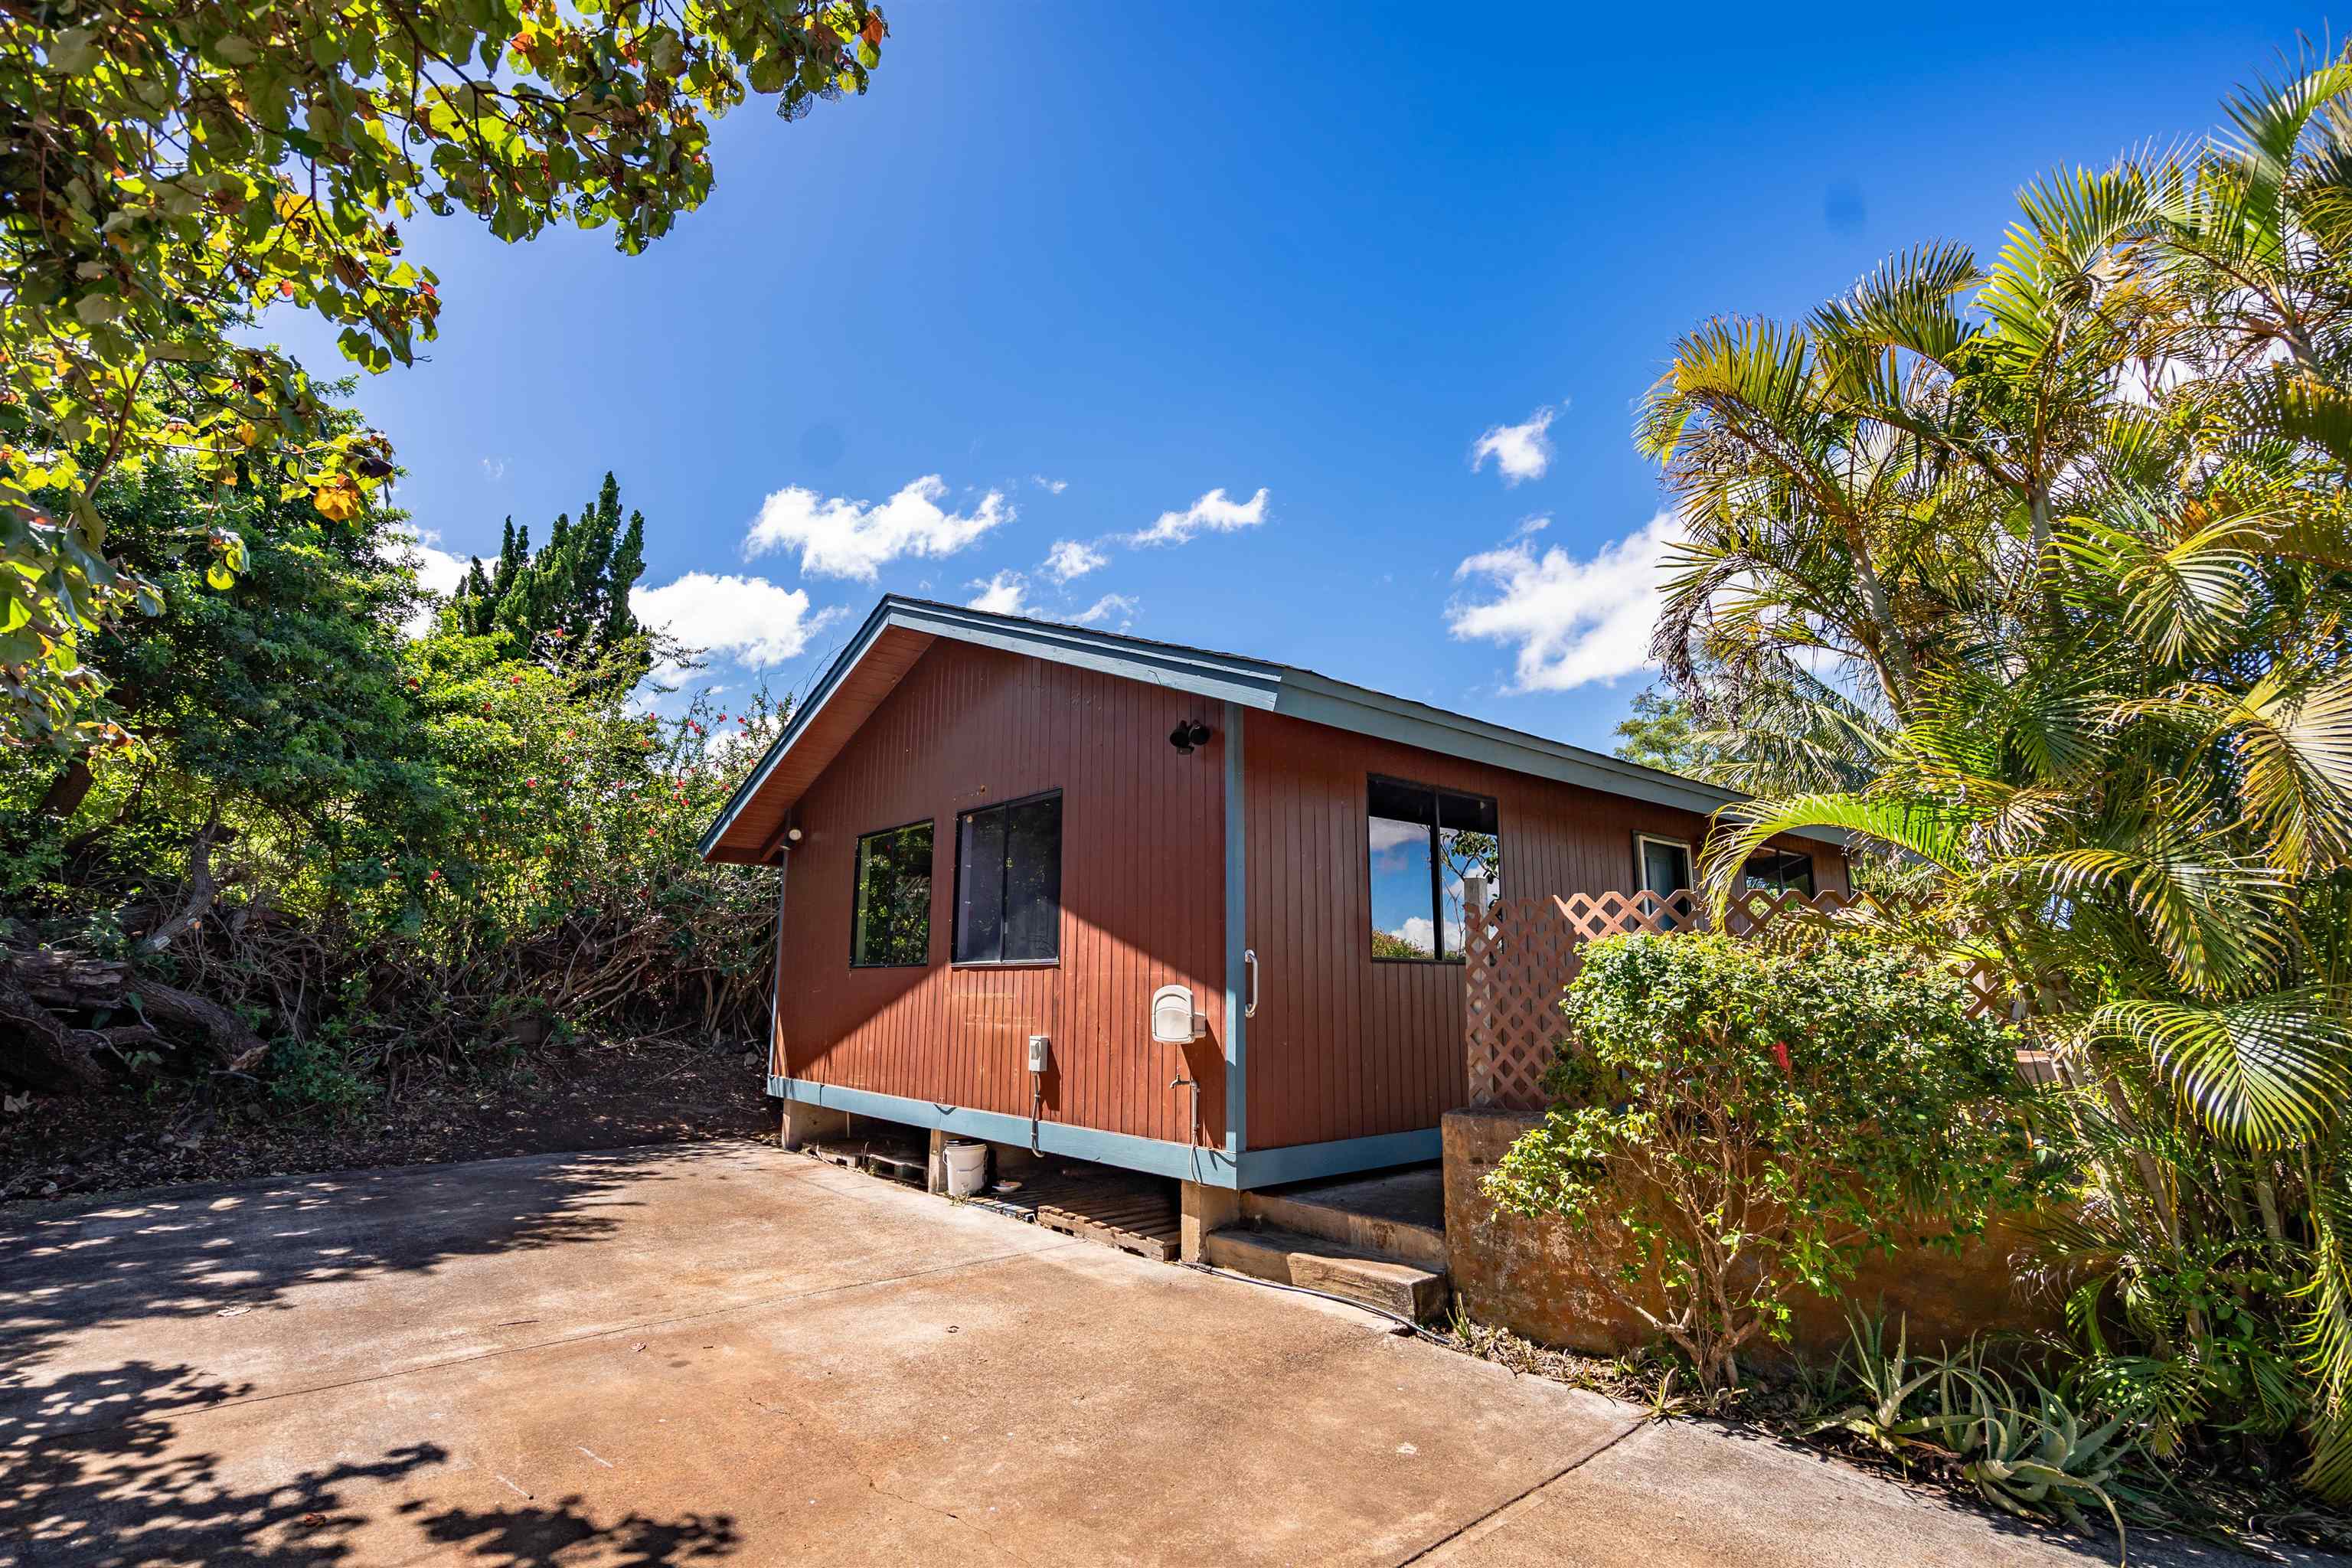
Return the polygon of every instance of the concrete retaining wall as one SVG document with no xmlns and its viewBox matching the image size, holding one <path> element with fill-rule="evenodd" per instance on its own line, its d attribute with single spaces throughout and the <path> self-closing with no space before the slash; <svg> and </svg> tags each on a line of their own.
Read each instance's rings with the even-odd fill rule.
<svg viewBox="0 0 2352 1568">
<path fill-rule="evenodd" d="M 1479 1184 L 1517 1138 L 1542 1121 L 1539 1113 L 1462 1110 L 1443 1119 L 1446 1243 L 1453 1286 L 1472 1318 L 1543 1343 L 1595 1354 L 1612 1355 L 1647 1344 L 1654 1336 L 1638 1316 L 1616 1302 L 1601 1286 L 1613 1265 L 1596 1258 L 1591 1238 L 1573 1235 L 1562 1222 L 1497 1214 Z M 1931 1350 L 1940 1342 L 1956 1345 L 1974 1332 L 2058 1331 L 2063 1323 L 2057 1304 L 2019 1290 L 2008 1261 L 2018 1241 L 1995 1231 L 1956 1256 L 1923 1247 L 1865 1261 L 1849 1289 L 1848 1301 L 1865 1307 L 1881 1304 L 1888 1318 L 1907 1317 L 1911 1346 Z M 1811 1298 L 1799 1306 L 1792 1327 L 1795 1348 L 1811 1357 L 1833 1357 L 1848 1342 L 1843 1305 Z"/>
</svg>

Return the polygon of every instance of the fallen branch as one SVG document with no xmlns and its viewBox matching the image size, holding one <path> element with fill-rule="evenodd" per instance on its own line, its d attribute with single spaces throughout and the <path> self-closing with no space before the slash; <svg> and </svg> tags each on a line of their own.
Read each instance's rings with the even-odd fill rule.
<svg viewBox="0 0 2352 1568">
<path fill-rule="evenodd" d="M 232 1071 L 250 1068 L 267 1050 L 267 1043 L 232 1009 L 153 979 L 131 976 L 126 964 L 63 950 L 43 948 L 28 952 L 0 950 L 0 1020 L 15 1025 L 26 1040 L 16 1049 L 0 1054 L 0 1071 L 44 1089 L 96 1088 L 103 1081 L 103 1070 L 58 1013 L 131 1012 L 142 1020 L 141 1031 L 170 1031 L 200 1038 Z M 112 1041 L 118 1030 L 107 1029 L 95 1032 Z"/>
<path fill-rule="evenodd" d="M 106 1080 L 103 1068 L 60 1021 L 16 978 L 0 970 L 0 1076 L 28 1087 L 49 1092 L 94 1090 Z"/>
<path fill-rule="evenodd" d="M 125 991 L 125 1001 L 133 1003 L 141 1016 L 152 1025 L 202 1034 L 215 1053 L 223 1058 L 224 1070 L 243 1072 L 257 1063 L 268 1047 L 236 1012 L 187 992 L 144 979 L 135 981 L 136 992 Z"/>
</svg>

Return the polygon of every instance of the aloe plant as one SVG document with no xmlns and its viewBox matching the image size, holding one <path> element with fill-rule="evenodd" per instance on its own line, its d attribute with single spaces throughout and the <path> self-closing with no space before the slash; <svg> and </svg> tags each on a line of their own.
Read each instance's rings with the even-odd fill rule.
<svg viewBox="0 0 2352 1568">
<path fill-rule="evenodd" d="M 1969 1458 L 1960 1471 L 1992 1504 L 2021 1518 L 2053 1512 L 2079 1530 L 2086 1526 L 2081 1504 L 2094 1500 L 2104 1508 L 2120 1540 L 2127 1541 L 2122 1515 L 2112 1491 L 2131 1448 L 2126 1424 L 2118 1415 L 2094 1426 L 2061 1396 L 2028 1374 L 2036 1397 L 2033 1409 L 2022 1408 L 2005 1378 L 1980 1369 L 1968 1380 L 1976 1395 L 1964 1431 Z"/>
<path fill-rule="evenodd" d="M 1909 1448 L 1932 1445 L 1939 1452 L 1948 1452 L 1950 1433 L 1971 1419 L 1968 1413 L 1952 1410 L 1949 1394 L 1955 1378 L 1967 1379 L 1967 1373 L 1947 1358 L 1927 1357 L 1915 1373 L 1907 1345 L 1907 1318 L 1899 1321 L 1897 1345 L 1891 1355 L 1883 1349 L 1883 1318 L 1850 1312 L 1848 1327 L 1853 1347 L 1846 1360 L 1864 1399 L 1842 1411 L 1804 1429 L 1807 1436 L 1832 1430 L 1844 1431 L 1902 1460 Z M 1906 1415 L 1910 1401 L 1931 1384 L 1937 1384 L 1941 1396 L 1937 1410 L 1924 1415 Z"/>
</svg>

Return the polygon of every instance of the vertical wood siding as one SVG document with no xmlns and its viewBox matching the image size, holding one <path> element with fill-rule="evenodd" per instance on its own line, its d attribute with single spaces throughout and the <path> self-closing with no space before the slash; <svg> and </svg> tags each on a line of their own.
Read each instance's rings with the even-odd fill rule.
<svg viewBox="0 0 2352 1568">
<path fill-rule="evenodd" d="M 1191 1094 L 1169 1088 L 1180 1067 L 1200 1084 L 1201 1141 L 1214 1148 L 1224 1142 L 1223 734 L 1188 757 L 1175 753 L 1166 738 L 1180 718 L 1222 723 L 1218 704 L 1194 696 L 1008 653 L 943 640 L 929 648 L 802 796 L 794 818 L 804 835 L 791 855 L 774 1070 L 803 1079 L 1026 1117 L 1032 1110 L 1024 1046 L 1031 1032 L 1052 1036 L 1054 1070 L 1045 1076 L 1045 1120 L 1184 1143 L 1193 1142 Z M 1052 789 L 1063 791 L 1059 965 L 957 968 L 949 964 L 955 892 L 955 817 L 958 811 Z M 929 817 L 935 826 L 929 961 L 921 967 L 851 969 L 849 959 L 856 840 L 861 834 Z M 1166 984 L 1188 984 L 1212 1021 L 1212 1037 L 1181 1049 L 1150 1040 L 1149 996 Z"/>
<path fill-rule="evenodd" d="M 1252 713 L 1244 754 L 1249 945 L 1259 954 L 1260 1007 L 1249 1023 L 1246 1085 L 1248 1144 L 1254 1150 L 1433 1128 L 1444 1112 L 1466 1103 L 1462 970 L 1455 964 L 1371 959 L 1366 780 L 1371 773 L 1497 799 L 1504 889 L 1513 896 L 1635 889 L 1634 836 L 1644 833 L 1703 842 L 1706 817 L 1282 717 Z M 1812 856 L 1820 888 L 1846 888 L 1843 855 L 1827 845 L 1789 842 Z"/>
</svg>

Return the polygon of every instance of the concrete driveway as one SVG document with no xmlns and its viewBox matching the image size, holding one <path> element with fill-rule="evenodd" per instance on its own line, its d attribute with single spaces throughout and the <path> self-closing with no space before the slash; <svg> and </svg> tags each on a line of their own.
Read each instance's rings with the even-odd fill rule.
<svg viewBox="0 0 2352 1568">
<path fill-rule="evenodd" d="M 1643 1426 L 1629 1407 L 1454 1355 L 1346 1307 L 1134 1258 L 761 1146 L 708 1145 L 258 1181 L 13 1210 L 0 1216 L 0 1563 L 504 1564 L 1265 1563 L 2074 1564 L 2112 1559 L 1928 1500 L 1804 1454 L 1685 1426 Z"/>
</svg>

